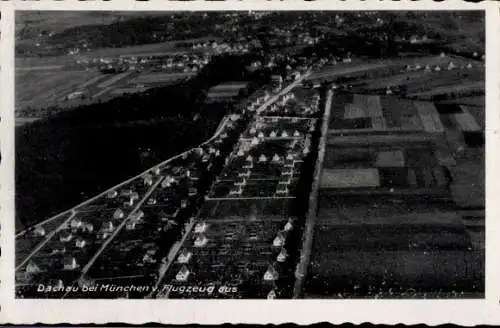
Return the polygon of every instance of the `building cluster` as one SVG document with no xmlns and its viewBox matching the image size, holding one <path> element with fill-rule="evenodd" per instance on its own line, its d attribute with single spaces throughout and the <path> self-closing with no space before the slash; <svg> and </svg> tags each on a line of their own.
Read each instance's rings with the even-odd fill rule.
<svg viewBox="0 0 500 328">
<path fill-rule="evenodd" d="M 290 292 L 295 276 L 295 270 L 301 237 L 300 229 L 302 221 L 292 203 L 296 198 L 304 161 L 312 151 L 312 135 L 317 125 L 316 120 L 299 116 L 279 117 L 270 117 L 264 108 L 248 125 L 230 155 L 226 158 L 224 167 L 207 194 L 204 204 L 191 230 L 187 234 L 174 262 L 166 271 L 163 283 L 174 287 L 166 293 L 157 293 L 156 298 L 278 298 Z M 186 286 L 196 286 L 200 289 L 215 285 L 215 293 L 196 295 L 184 292 Z M 299 92 L 300 88 L 291 90 Z"/>
<path fill-rule="evenodd" d="M 238 53 L 242 54 L 250 52 L 250 44 L 246 42 L 242 43 L 236 42 L 237 43 L 210 41 L 212 42 L 197 43 L 193 44 L 192 48 L 194 51 L 205 50 L 210 49 L 216 53 Z"/>
<path fill-rule="evenodd" d="M 316 116 L 320 109 L 320 96 L 318 90 L 304 90 L 300 94 L 296 92 L 291 92 L 283 95 L 273 104 L 266 109 L 266 114 L 272 116 L 279 116 L 300 115 L 306 117 Z"/>
<path fill-rule="evenodd" d="M 243 135 L 233 152 L 229 157 L 225 166 L 208 196 L 215 199 L 236 198 L 283 197 L 294 197 L 293 189 L 300 175 L 302 159 L 309 154 L 311 145 L 311 131 L 315 129 L 314 120 L 287 118 L 289 119 L 267 118 L 260 117 L 251 124 L 249 128 Z"/>
<path fill-rule="evenodd" d="M 249 200 L 237 199 L 229 201 L 207 200 L 193 228 L 187 235 L 174 261 L 167 271 L 162 282 L 173 287 L 171 292 L 154 295 L 159 298 L 274 298 L 279 296 L 293 270 L 293 247 L 292 240 L 296 222 L 296 218 L 289 211 L 289 202 L 285 199 L 269 199 L 257 199 Z M 215 292 L 208 294 L 181 293 L 183 286 L 191 286 L 200 287 L 215 286 Z"/>
<path fill-rule="evenodd" d="M 93 285 L 97 283 L 118 282 L 125 284 L 140 283 L 152 286 L 158 276 L 158 268 L 168 261 L 168 254 L 188 228 L 200 204 L 201 190 L 211 180 L 202 181 L 202 173 L 210 172 L 211 166 L 225 158 L 224 150 L 231 138 L 232 132 L 237 130 L 241 116 L 231 115 L 225 119 L 217 137 L 197 148 L 190 150 L 179 157 L 154 167 L 141 175 L 118 186 L 101 195 L 74 208 L 55 221 L 50 220 L 29 230 L 17 241 L 25 246 L 28 242 L 35 251 L 20 258 L 16 270 L 17 292 L 20 297 L 31 297 L 36 295 L 36 288 L 40 284 L 51 286 Z M 62 289 L 57 293 L 52 293 L 44 296 L 53 298 L 64 297 L 134 297 L 134 295 L 126 295 L 107 293 L 100 295 L 91 295 L 83 293 L 67 293 Z M 137 297 L 145 297 L 142 293 Z"/>
</svg>

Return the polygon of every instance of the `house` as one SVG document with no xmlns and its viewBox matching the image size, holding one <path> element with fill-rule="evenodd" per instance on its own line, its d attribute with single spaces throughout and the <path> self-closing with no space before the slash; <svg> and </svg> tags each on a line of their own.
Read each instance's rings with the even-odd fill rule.
<svg viewBox="0 0 500 328">
<path fill-rule="evenodd" d="M 268 293 L 267 298 L 268 299 L 275 299 L 277 296 L 275 291 L 273 290 L 272 290 Z"/>
<path fill-rule="evenodd" d="M 294 166 L 295 161 L 292 159 L 285 159 L 284 163 L 284 167 L 287 168 L 293 168 Z"/>
<path fill-rule="evenodd" d="M 279 231 L 277 235 L 273 241 L 273 246 L 276 247 L 282 247 L 284 245 L 286 238 L 286 237 L 283 231 Z"/>
<path fill-rule="evenodd" d="M 114 190 L 112 190 L 107 193 L 107 198 L 111 198 L 109 199 L 116 198 L 118 195 L 118 191 Z"/>
<path fill-rule="evenodd" d="M 238 177 L 234 183 L 235 186 L 244 186 L 246 185 L 246 181 L 245 177 Z"/>
<path fill-rule="evenodd" d="M 103 232 L 98 234 L 98 238 L 102 239 L 103 240 L 107 239 L 110 236 L 111 232 Z"/>
<path fill-rule="evenodd" d="M 269 161 L 268 160 L 267 157 L 263 154 L 259 157 L 258 161 L 262 163 L 265 162 Z"/>
<path fill-rule="evenodd" d="M 250 168 L 253 167 L 253 163 L 251 166 L 245 165 L 243 168 L 247 169 L 246 170 L 242 172 L 240 172 L 238 173 L 238 177 L 242 177 L 249 178 L 251 174 L 251 172 Z"/>
<path fill-rule="evenodd" d="M 295 130 L 293 134 L 294 137 L 300 137 L 301 135 L 301 133 L 299 131 Z"/>
<path fill-rule="evenodd" d="M 143 219 L 144 217 L 144 212 L 141 210 L 138 211 L 130 215 L 130 219 L 135 221 L 139 221 Z"/>
<path fill-rule="evenodd" d="M 78 238 L 75 243 L 75 246 L 78 248 L 84 248 L 86 244 L 86 241 L 84 239 Z"/>
<path fill-rule="evenodd" d="M 283 138 L 284 138 L 288 137 L 288 133 L 286 131 L 282 131 L 281 136 Z"/>
<path fill-rule="evenodd" d="M 194 230 L 195 233 L 204 233 L 208 227 L 208 224 L 204 221 L 196 224 Z"/>
<path fill-rule="evenodd" d="M 79 219 L 75 218 L 76 219 L 72 219 L 70 223 L 70 226 L 72 230 L 76 230 L 82 227 L 83 226 L 83 222 Z"/>
<path fill-rule="evenodd" d="M 151 174 L 145 174 L 143 177 L 143 181 L 144 185 L 149 186 L 151 186 L 153 183 L 153 178 Z"/>
<path fill-rule="evenodd" d="M 171 186 L 171 181 L 169 177 L 166 177 L 162 182 L 161 184 L 161 188 L 170 188 Z"/>
<path fill-rule="evenodd" d="M 276 190 L 276 194 L 279 195 L 287 195 L 289 191 L 288 188 L 288 184 L 286 183 L 280 183 L 277 188 Z"/>
<path fill-rule="evenodd" d="M 113 219 L 120 219 L 124 218 L 124 214 L 123 210 L 119 209 L 116 209 L 113 215 Z"/>
<path fill-rule="evenodd" d="M 238 186 L 234 188 L 230 190 L 230 191 L 229 195 L 234 196 L 240 196 L 242 194 L 243 190 L 242 186 Z"/>
<path fill-rule="evenodd" d="M 291 184 L 292 180 L 292 176 L 288 175 L 289 176 L 282 176 L 278 182 L 278 185 L 284 185 L 286 186 Z"/>
<path fill-rule="evenodd" d="M 45 227 L 39 226 L 37 227 L 33 230 L 33 235 L 37 237 L 41 237 L 45 236 L 46 232 L 44 228 Z"/>
<path fill-rule="evenodd" d="M 130 207 L 134 206 L 135 202 L 133 198 L 130 198 L 129 200 L 123 203 L 123 206 L 126 207 Z"/>
<path fill-rule="evenodd" d="M 92 223 L 86 223 L 84 226 L 83 230 L 86 232 L 91 233 L 94 229 L 94 227 Z"/>
<path fill-rule="evenodd" d="M 287 252 L 285 248 L 282 248 L 280 252 L 277 257 L 277 262 L 283 263 L 284 262 L 285 262 L 288 256 Z"/>
<path fill-rule="evenodd" d="M 274 138 L 278 135 L 277 134 L 275 130 L 272 130 L 269 135 L 269 137 Z"/>
<path fill-rule="evenodd" d="M 64 288 L 64 284 L 63 280 L 59 279 L 52 279 L 48 281 L 47 285 L 51 287 L 51 288 L 55 290 L 62 289 Z"/>
<path fill-rule="evenodd" d="M 141 223 L 144 216 L 144 212 L 142 211 L 138 211 L 130 216 L 130 218 L 127 222 L 126 225 L 126 229 L 129 230 L 135 230 L 137 224 Z"/>
<path fill-rule="evenodd" d="M 188 278 L 190 274 L 189 268 L 188 270 L 187 266 L 183 265 L 176 275 L 176 280 L 179 281 L 183 282 L 187 281 Z"/>
<path fill-rule="evenodd" d="M 62 254 L 66 252 L 66 249 L 64 245 L 59 245 L 55 247 L 54 247 L 51 252 L 51 255 Z"/>
<path fill-rule="evenodd" d="M 272 162 L 276 162 L 274 163 L 280 162 L 281 158 L 276 152 L 272 158 Z"/>
<path fill-rule="evenodd" d="M 111 221 L 107 221 L 103 223 L 100 230 L 103 232 L 110 232 L 114 230 L 114 226 L 112 222 Z"/>
<path fill-rule="evenodd" d="M 131 230 L 135 230 L 138 222 L 136 221 L 131 220 L 126 223 L 126 230 L 131 231 Z"/>
<path fill-rule="evenodd" d="M 73 237 L 72 233 L 66 230 L 63 230 L 60 235 L 60 238 L 59 238 L 61 242 L 67 242 L 71 241 L 72 237 Z"/>
<path fill-rule="evenodd" d="M 183 249 L 180 253 L 177 259 L 177 263 L 180 263 L 185 264 L 189 262 L 192 256 L 192 253 L 187 250 L 188 249 Z"/>
<path fill-rule="evenodd" d="M 134 201 L 138 200 L 139 198 L 139 194 L 136 192 L 131 192 L 130 195 L 130 199 Z"/>
<path fill-rule="evenodd" d="M 287 176 L 293 176 L 293 168 L 291 167 L 286 167 L 281 173 L 282 177 Z"/>
<path fill-rule="evenodd" d="M 196 239 L 194 242 L 194 246 L 197 247 L 201 247 L 205 246 L 208 242 L 208 240 L 204 234 L 200 234 Z"/>
<path fill-rule="evenodd" d="M 35 262 L 31 261 L 27 264 L 25 271 L 26 269 L 26 273 L 31 274 L 37 273 L 42 271 L 41 270 L 37 264 Z"/>
<path fill-rule="evenodd" d="M 190 197 L 194 196 L 198 194 L 197 188 L 195 187 L 190 187 L 188 191 L 188 196 Z"/>
<path fill-rule="evenodd" d="M 74 270 L 79 267 L 78 266 L 76 259 L 73 257 L 66 257 L 63 262 L 63 269 L 66 270 Z"/>
<path fill-rule="evenodd" d="M 268 269 L 265 273 L 263 279 L 266 281 L 276 281 L 278 278 L 279 277 L 277 269 L 272 265 L 269 265 Z"/>
<path fill-rule="evenodd" d="M 142 263 L 145 264 L 153 264 L 157 262 L 151 254 L 148 253 L 144 254 L 144 255 L 142 259 Z"/>
</svg>

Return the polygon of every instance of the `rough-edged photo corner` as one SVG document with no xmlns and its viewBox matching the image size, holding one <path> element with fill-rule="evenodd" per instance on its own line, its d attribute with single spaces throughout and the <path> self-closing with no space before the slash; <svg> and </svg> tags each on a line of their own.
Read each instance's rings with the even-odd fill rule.
<svg viewBox="0 0 500 328">
<path fill-rule="evenodd" d="M 16 195 L 15 282 L 16 298 L 35 299 L 400 299 L 480 299 L 485 298 L 485 11 L 221 11 L 203 12 L 17 11 L 15 26 L 15 178 Z"/>
</svg>

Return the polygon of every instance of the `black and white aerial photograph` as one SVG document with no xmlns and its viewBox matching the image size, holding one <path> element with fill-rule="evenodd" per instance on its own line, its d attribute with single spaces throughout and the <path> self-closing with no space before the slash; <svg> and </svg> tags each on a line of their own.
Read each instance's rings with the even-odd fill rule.
<svg viewBox="0 0 500 328">
<path fill-rule="evenodd" d="M 485 11 L 122 11 L 29 11 L 15 11 L 15 287 L 17 299 L 484 299 L 485 293 Z"/>
</svg>

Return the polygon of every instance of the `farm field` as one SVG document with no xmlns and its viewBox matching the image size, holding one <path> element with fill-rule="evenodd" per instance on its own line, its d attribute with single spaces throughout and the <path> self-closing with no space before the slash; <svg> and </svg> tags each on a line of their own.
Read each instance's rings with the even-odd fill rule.
<svg viewBox="0 0 500 328">
<path fill-rule="evenodd" d="M 26 108 L 35 106 L 39 108 L 52 105 L 59 102 L 63 97 L 72 92 L 87 81 L 101 74 L 95 71 L 73 71 L 53 70 L 51 71 L 26 71 L 16 72 L 16 108 Z"/>
<path fill-rule="evenodd" d="M 443 84 L 447 85 L 465 81 L 476 81 L 482 79 L 484 76 L 484 68 L 475 68 L 477 69 L 465 70 L 460 70 L 458 69 L 450 71 L 445 70 L 436 72 L 437 71 L 426 71 L 422 70 L 405 72 L 398 74 L 372 79 L 363 80 L 363 88 L 367 90 L 398 86 L 403 85 L 410 89 L 414 86 L 421 87 L 419 88 L 433 87 L 433 85 Z"/>
<path fill-rule="evenodd" d="M 169 73 L 146 71 L 140 73 L 131 71 L 110 75 L 105 75 L 93 70 L 64 70 L 56 67 L 38 70 L 17 70 L 16 75 L 16 104 L 18 120 L 17 124 L 22 125 L 45 115 L 44 109 L 51 106 L 70 107 L 79 105 L 101 99 L 106 99 L 126 93 L 140 92 L 152 87 L 160 85 L 170 84 L 178 80 L 195 76 L 195 72 L 181 73 Z M 33 112 L 29 111 L 34 108 Z"/>
<path fill-rule="evenodd" d="M 48 15 L 35 11 L 30 12 L 24 12 L 16 16 L 16 24 L 21 27 L 26 26 L 26 28 L 18 33 L 24 39 L 35 35 L 40 31 L 44 31 L 50 29 L 51 32 L 57 32 L 65 29 L 88 25 L 105 25 L 113 23 L 122 17 L 128 17 L 144 15 L 146 14 L 135 12 L 89 12 L 69 11 L 57 12 L 57 15 Z"/>
<path fill-rule="evenodd" d="M 439 297 L 443 297 L 444 293 L 463 292 L 472 297 L 482 297 L 484 282 L 481 277 L 484 273 L 484 252 L 480 251 L 451 250 L 422 252 L 416 252 L 407 250 L 363 251 L 321 252 L 317 251 L 312 254 L 321 254 L 321 257 L 313 258 L 311 264 L 310 275 L 312 279 L 306 285 L 305 298 L 316 297 L 316 294 L 322 294 L 330 298 L 335 297 L 364 298 L 386 293 L 389 298 L 397 297 L 401 293 L 399 289 L 439 293 Z M 329 235 L 317 236 L 321 239 L 329 238 Z M 420 296 L 415 296 L 421 298 L 426 294 L 422 292 Z M 373 272 L 369 277 L 366 272 Z M 390 290 L 395 294 L 389 295 Z"/>
<path fill-rule="evenodd" d="M 483 107 L 484 109 L 485 103 L 485 97 L 483 96 L 472 96 L 468 97 L 461 97 L 451 100 L 441 101 L 437 103 L 446 104 L 454 104 L 467 105 L 477 107 Z"/>
<path fill-rule="evenodd" d="M 429 98 L 433 96 L 438 95 L 454 93 L 459 93 L 457 94 L 464 93 L 473 92 L 485 89 L 485 81 L 467 81 L 467 83 L 459 84 L 455 83 L 450 85 L 429 85 L 430 90 L 425 90 L 427 91 L 409 93 L 408 95 L 412 97 L 424 98 Z"/>
<path fill-rule="evenodd" d="M 195 76 L 196 74 L 195 72 L 181 73 L 174 73 L 152 72 L 147 73 L 143 73 L 129 82 L 133 83 L 144 84 L 154 83 L 152 84 L 161 83 L 166 83 L 185 78 Z"/>
<path fill-rule="evenodd" d="M 74 58 L 69 56 L 55 56 L 53 57 L 46 57 L 42 58 L 34 57 L 16 57 L 15 62 L 16 71 L 26 71 L 41 70 L 58 68 L 62 68 L 64 65 L 74 61 Z"/>
<path fill-rule="evenodd" d="M 118 56 L 122 57 L 139 56 L 155 56 L 172 55 L 188 53 L 193 51 L 190 47 L 185 48 L 176 46 L 181 43 L 198 42 L 203 42 L 208 40 L 221 41 L 221 38 L 207 36 L 207 37 L 188 40 L 163 42 L 158 43 L 124 47 L 118 48 L 103 48 L 90 51 L 81 56 L 83 57 L 90 56 L 94 57 L 99 56 L 108 56 L 113 57 Z"/>
</svg>

